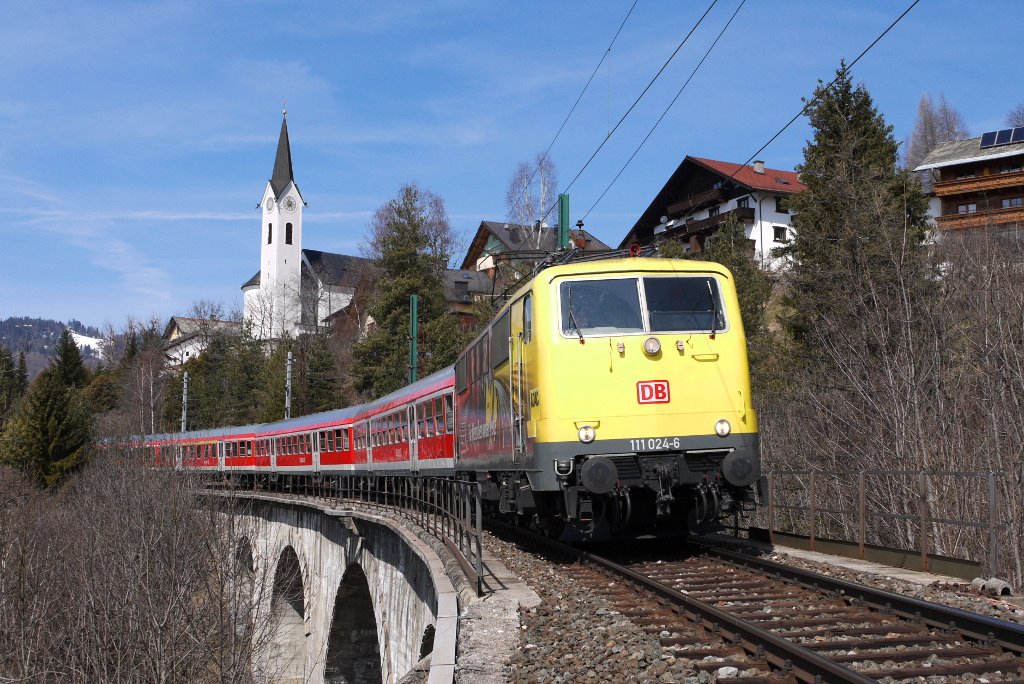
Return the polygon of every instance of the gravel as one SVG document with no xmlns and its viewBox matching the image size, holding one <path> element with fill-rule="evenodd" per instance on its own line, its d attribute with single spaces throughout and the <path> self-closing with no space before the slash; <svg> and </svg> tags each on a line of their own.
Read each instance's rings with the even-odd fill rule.
<svg viewBox="0 0 1024 684">
<path fill-rule="evenodd" d="M 1024 624 L 1024 599 L 1018 596 L 999 599 L 982 595 L 973 590 L 969 582 L 957 583 L 936 582 L 931 584 L 925 584 L 899 579 L 881 574 L 862 572 L 799 558 L 782 553 L 772 552 L 762 557 L 788 565 L 807 569 L 833 577 L 882 589 L 963 610 L 1019 624 Z"/>
<path fill-rule="evenodd" d="M 674 682 L 690 684 L 714 682 L 717 678 L 709 673 L 700 673 L 673 657 L 670 650 L 664 649 L 656 637 L 648 634 L 620 614 L 611 603 L 566 575 L 566 565 L 523 550 L 513 544 L 488 535 L 486 545 L 507 567 L 526 581 L 543 600 L 540 606 L 522 611 L 520 648 L 511 660 L 512 668 L 509 681 L 515 683 L 561 684 L 567 682 Z"/>
<path fill-rule="evenodd" d="M 715 673 L 699 671 L 672 656 L 679 648 L 663 648 L 655 635 L 650 635 L 621 615 L 612 604 L 569 576 L 564 563 L 522 549 L 513 543 L 487 535 L 485 542 L 490 550 L 513 572 L 521 577 L 543 599 L 540 606 L 522 611 L 520 649 L 512 656 L 509 682 L 559 684 L 566 682 L 676 682 L 690 684 L 715 682 L 744 674 L 726 666 Z M 1003 600 L 982 596 L 973 591 L 969 583 L 924 585 L 883 575 L 857 571 L 794 557 L 771 551 L 765 555 L 771 560 L 969 611 L 1024 624 L 1024 602 L 1018 596 Z M 928 677 L 917 681 L 975 681 L 969 677 L 952 680 Z M 880 668 L 896 667 L 895 663 L 877 663 Z"/>
</svg>

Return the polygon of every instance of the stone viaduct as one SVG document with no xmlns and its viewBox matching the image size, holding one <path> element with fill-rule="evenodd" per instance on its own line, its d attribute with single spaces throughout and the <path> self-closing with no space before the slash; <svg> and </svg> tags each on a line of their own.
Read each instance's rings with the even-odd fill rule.
<svg viewBox="0 0 1024 684">
<path fill-rule="evenodd" d="M 443 543 L 433 543 L 382 512 L 351 508 L 333 508 L 333 504 L 271 495 L 249 495 L 237 498 L 238 506 L 230 524 L 235 533 L 236 574 L 244 596 L 252 597 L 254 621 L 249 637 L 256 643 L 258 673 L 271 682 L 323 682 L 333 684 L 421 682 L 444 684 L 460 681 L 504 681 L 508 658 L 516 646 L 519 607 L 537 602 L 536 595 L 505 572 L 493 558 L 487 559 L 489 595 L 480 602 L 453 559 L 442 560 Z M 456 677 L 456 653 L 462 661 L 474 663 L 472 677 Z M 487 624 L 487 629 L 459 630 L 460 618 L 479 618 L 474 625 Z M 506 637 L 504 645 L 493 642 L 494 630 Z"/>
</svg>

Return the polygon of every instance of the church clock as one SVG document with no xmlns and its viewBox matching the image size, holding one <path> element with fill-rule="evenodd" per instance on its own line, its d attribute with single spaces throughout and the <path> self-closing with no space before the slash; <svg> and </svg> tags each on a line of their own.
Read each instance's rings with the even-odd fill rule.
<svg viewBox="0 0 1024 684">
<path fill-rule="evenodd" d="M 265 203 L 265 210 L 268 212 L 273 211 L 274 201 L 273 197 L 268 197 Z"/>
<path fill-rule="evenodd" d="M 293 197 L 289 196 L 284 199 L 282 203 L 283 208 L 290 212 L 294 211 L 297 205 L 296 201 Z"/>
</svg>

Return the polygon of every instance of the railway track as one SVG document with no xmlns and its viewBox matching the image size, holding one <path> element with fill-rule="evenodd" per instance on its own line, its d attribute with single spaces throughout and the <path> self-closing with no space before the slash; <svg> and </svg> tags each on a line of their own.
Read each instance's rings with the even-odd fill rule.
<svg viewBox="0 0 1024 684">
<path fill-rule="evenodd" d="M 1018 625 L 757 558 L 706 546 L 698 554 L 682 560 L 638 562 L 627 566 L 603 557 L 559 545 L 557 551 L 580 559 L 564 571 L 612 603 L 619 612 L 659 640 L 663 648 L 696 669 L 714 673 L 737 684 L 770 684 L 808 682 L 938 682 L 981 681 L 1024 682 L 1024 626 Z"/>
</svg>

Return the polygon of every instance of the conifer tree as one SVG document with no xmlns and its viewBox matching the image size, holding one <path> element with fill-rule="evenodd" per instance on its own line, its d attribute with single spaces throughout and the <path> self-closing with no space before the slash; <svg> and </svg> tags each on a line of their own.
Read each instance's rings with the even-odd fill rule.
<svg viewBox="0 0 1024 684">
<path fill-rule="evenodd" d="M 89 374 L 83 362 L 80 350 L 75 342 L 70 330 L 66 328 L 62 333 L 55 347 L 55 356 L 51 361 L 51 367 L 62 384 L 70 388 L 82 388 L 88 384 Z"/>
<path fill-rule="evenodd" d="M 919 183 L 898 165 L 899 146 L 864 85 L 854 86 L 843 62 L 831 87 L 820 84 L 806 110 L 814 135 L 804 148 L 804 163 L 797 168 L 807 189 L 789 199 L 795 235 L 791 243 L 779 251 L 795 258 L 790 275 L 789 301 L 793 312 L 787 324 L 796 339 L 804 340 L 826 312 L 838 327 L 855 326 L 873 300 L 896 286 L 927 286 L 926 254 L 921 244 L 925 235 L 927 204 Z"/>
<path fill-rule="evenodd" d="M 398 196 L 377 210 L 371 225 L 367 253 L 374 258 L 383 275 L 369 307 L 375 326 L 366 339 L 354 348 L 355 363 L 353 370 L 355 389 L 376 398 L 400 388 L 408 382 L 409 310 L 410 295 L 418 295 L 420 330 L 420 378 L 453 363 L 466 340 L 459 332 L 453 316 L 447 312 L 444 288 L 446 269 L 455 249 L 455 239 L 440 197 L 413 184 L 400 189 Z"/>
<path fill-rule="evenodd" d="M 0 343 L 0 428 L 4 425 L 21 395 L 18 386 L 17 370 L 13 355 L 6 346 Z"/>
<path fill-rule="evenodd" d="M 305 340 L 304 359 L 304 415 L 342 408 L 347 405 L 342 391 L 336 362 L 330 346 L 330 338 L 325 334 L 309 335 Z"/>
<path fill-rule="evenodd" d="M 25 354 L 23 350 L 19 352 L 16 374 L 16 390 L 19 396 L 23 396 L 27 391 L 29 383 L 29 374 Z"/>
<path fill-rule="evenodd" d="M 296 348 L 294 340 L 286 336 L 278 340 L 273 350 L 266 358 L 261 366 L 256 394 L 258 403 L 257 420 L 261 422 L 269 422 L 283 419 L 285 415 L 285 404 L 287 361 L 288 351 L 295 352 Z"/>
<path fill-rule="evenodd" d="M 39 486 L 48 486 L 58 483 L 65 475 L 85 462 L 90 446 L 90 416 L 85 398 L 81 391 L 64 383 L 60 370 L 54 362 L 32 382 L 24 400 L 4 431 L 0 451 L 0 459 L 23 473 Z"/>
</svg>

